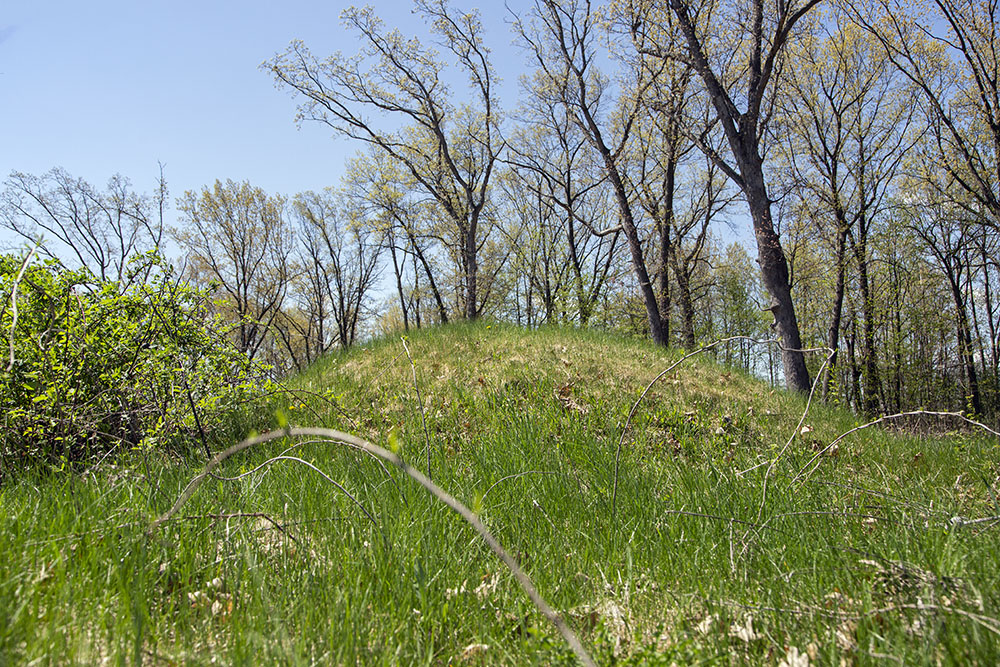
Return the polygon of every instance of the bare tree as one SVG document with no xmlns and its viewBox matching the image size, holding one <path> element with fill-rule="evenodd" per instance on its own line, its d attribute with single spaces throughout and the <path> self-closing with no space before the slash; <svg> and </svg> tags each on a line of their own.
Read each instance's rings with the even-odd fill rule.
<svg viewBox="0 0 1000 667">
<path fill-rule="evenodd" d="M 1000 17 L 996 0 L 937 0 L 917 6 L 897 0 L 878 0 L 874 2 L 845 2 L 851 17 L 879 40 L 887 57 L 922 95 L 927 109 L 937 120 L 932 126 L 937 150 L 936 168 L 946 170 L 950 181 L 969 196 L 964 199 L 976 205 L 969 212 L 996 230 L 1000 228 L 1000 70 L 1000 45 L 997 28 Z M 963 199 L 955 199 L 956 204 L 963 205 Z M 988 216 L 979 215 L 980 210 L 988 212 Z"/>
<path fill-rule="evenodd" d="M 600 18 L 587 0 L 536 0 L 530 26 L 519 19 L 514 23 L 520 39 L 527 44 L 537 68 L 535 94 L 545 103 L 562 106 L 598 156 L 617 203 L 621 230 L 626 239 L 653 341 L 661 345 L 668 345 L 658 302 L 646 263 L 645 253 L 624 172 L 624 153 L 633 135 L 644 91 L 657 74 L 641 68 L 630 73 L 635 79 L 622 82 L 622 93 L 617 101 L 612 99 L 612 82 L 597 69 L 598 46 L 601 35 Z M 617 102 L 617 109 L 608 108 Z"/>
<path fill-rule="evenodd" d="M 32 243 L 41 242 L 40 250 L 52 258 L 62 260 L 68 256 L 103 280 L 142 280 L 147 273 L 140 267 L 129 267 L 129 260 L 147 251 L 160 249 L 164 231 L 163 217 L 167 204 L 168 191 L 161 166 L 158 189 L 151 197 L 134 191 L 129 180 L 121 175 L 112 176 L 103 192 L 81 178 L 75 178 L 62 169 L 56 168 L 39 177 L 19 172 L 12 172 L 6 182 L 0 205 L 0 225 Z"/>
<path fill-rule="evenodd" d="M 833 237 L 838 272 L 828 342 L 834 353 L 831 366 L 836 362 L 848 265 L 847 250 L 851 251 L 862 316 L 863 408 L 871 414 L 880 411 L 884 402 L 877 361 L 876 336 L 877 320 L 874 287 L 868 266 L 873 258 L 869 241 L 879 222 L 893 205 L 890 199 L 901 173 L 901 166 L 922 134 L 914 129 L 913 89 L 888 61 L 880 57 L 881 48 L 871 36 L 851 23 L 834 20 L 826 24 L 822 38 L 808 40 L 794 49 L 794 67 L 790 68 L 787 93 L 779 102 L 782 139 L 778 146 L 793 181 L 799 185 L 798 196 L 811 203 L 820 232 Z"/>
<path fill-rule="evenodd" d="M 228 180 L 223 184 L 217 180 L 212 188 L 204 187 L 200 194 L 188 190 L 178 202 L 183 224 L 174 235 L 187 257 L 190 268 L 200 281 L 214 286 L 232 310 L 235 338 L 238 349 L 252 359 L 265 343 L 270 327 L 281 311 L 289 284 L 290 272 L 289 258 L 294 237 L 286 216 L 284 197 L 270 195 L 247 182 L 239 183 Z"/>
<path fill-rule="evenodd" d="M 970 296 L 965 289 L 968 274 L 974 268 L 966 262 L 967 257 L 962 251 L 970 245 L 968 237 L 971 227 L 980 223 L 969 218 L 964 210 L 947 201 L 939 202 L 912 208 L 913 218 L 910 225 L 932 254 L 939 269 L 947 280 L 948 288 L 954 307 L 954 320 L 958 350 L 965 382 L 965 395 L 968 399 L 968 407 L 976 414 L 982 414 L 983 406 L 978 375 L 974 361 L 973 332 L 968 313 Z"/>
<path fill-rule="evenodd" d="M 479 286 L 479 251 L 481 247 L 483 212 L 487 205 L 491 178 L 502 144 L 499 135 L 500 116 L 494 90 L 494 74 L 477 13 L 453 13 L 445 0 L 415 0 L 416 12 L 430 22 L 432 32 L 469 79 L 471 104 L 456 104 L 453 93 L 440 77 L 445 65 L 434 51 L 396 31 L 386 31 L 371 7 L 346 9 L 342 19 L 360 35 L 364 47 L 355 58 L 334 55 L 322 61 L 315 58 L 302 42 L 293 42 L 286 51 L 264 64 L 279 85 L 306 99 L 299 107 L 298 119 L 322 122 L 344 135 L 374 147 L 396 160 L 434 201 L 452 225 L 462 266 L 463 314 L 471 319 L 479 316 L 483 307 Z M 399 130 L 386 130 L 369 112 L 408 123 Z"/>
<path fill-rule="evenodd" d="M 357 216 L 352 216 L 349 206 L 337 206 L 334 192 L 328 189 L 322 193 L 307 192 L 297 195 L 293 202 L 293 210 L 299 222 L 303 240 L 318 280 L 325 289 L 331 317 L 336 329 L 336 340 L 345 350 L 357 339 L 362 315 L 365 310 L 370 293 L 379 277 L 379 252 L 381 248 L 381 239 L 364 225 Z"/>
<path fill-rule="evenodd" d="M 787 261 L 772 216 L 770 196 L 764 174 L 764 142 L 786 47 L 800 21 L 821 0 L 785 0 L 773 6 L 763 0 L 720 3 L 715 0 L 669 0 L 669 9 L 683 38 L 680 46 L 659 36 L 667 10 L 657 3 L 636 1 L 629 4 L 633 11 L 631 26 L 636 42 L 645 54 L 667 60 L 680 60 L 689 64 L 700 78 L 729 146 L 729 158 L 717 151 L 700 136 L 693 137 L 718 166 L 741 190 L 748 203 L 754 229 L 763 283 L 771 299 L 770 307 L 781 342 L 785 381 L 789 388 L 804 392 L 810 389 L 809 375 L 801 348 L 801 337 L 792 299 Z"/>
<path fill-rule="evenodd" d="M 537 241 L 546 239 L 554 251 L 542 254 L 547 273 L 561 275 L 560 267 L 569 273 L 565 287 L 572 293 L 577 321 L 583 326 L 589 322 L 607 284 L 621 236 L 621 229 L 615 229 L 609 234 L 599 233 L 599 227 L 606 216 L 604 202 L 607 192 L 607 181 L 587 150 L 587 140 L 562 106 L 539 103 L 538 97 L 532 96 L 523 114 L 533 119 L 533 126 L 515 134 L 509 145 L 507 161 L 512 170 L 505 184 L 508 201 L 520 203 L 515 207 L 520 214 L 527 213 L 530 199 L 534 213 L 523 220 L 517 234 L 510 234 L 512 247 L 519 252 L 522 237 L 528 240 L 528 248 L 539 249 Z M 542 288 L 538 280 L 531 274 L 535 287 Z M 531 216 L 539 222 L 536 226 L 530 223 Z"/>
<path fill-rule="evenodd" d="M 421 274 L 425 279 L 437 309 L 437 318 L 442 323 L 449 322 L 449 312 L 439 285 L 441 279 L 436 268 L 439 246 L 447 241 L 428 224 L 431 214 L 427 205 L 413 189 L 410 181 L 396 163 L 386 153 L 373 149 L 350 160 L 343 195 L 357 215 L 365 219 L 368 227 L 378 231 L 390 252 L 404 323 L 408 323 L 410 299 L 406 295 L 402 281 L 405 269 L 405 255 L 409 255 L 412 265 L 412 301 L 415 324 L 419 329 L 421 321 Z"/>
</svg>

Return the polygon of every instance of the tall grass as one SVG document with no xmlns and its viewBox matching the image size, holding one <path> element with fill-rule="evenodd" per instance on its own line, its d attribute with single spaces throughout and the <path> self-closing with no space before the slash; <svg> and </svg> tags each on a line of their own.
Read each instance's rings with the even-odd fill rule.
<svg viewBox="0 0 1000 667">
<path fill-rule="evenodd" d="M 994 664 L 1000 654 L 998 522 L 979 519 L 997 516 L 998 445 L 995 440 L 964 431 L 917 435 L 871 428 L 848 436 L 819 458 L 820 465 L 804 483 L 791 480 L 815 454 L 862 421 L 845 411 L 814 405 L 802 430 L 795 429 L 805 402 L 703 359 L 689 359 L 652 388 L 636 412 L 623 445 L 615 520 L 611 516 L 616 450 L 629 410 L 647 383 L 681 355 L 601 333 L 552 329 L 532 332 L 483 323 L 413 333 L 407 341 L 413 366 L 398 339 L 381 340 L 349 353 L 330 356 L 294 380 L 298 398 L 267 406 L 294 425 L 336 428 L 384 446 L 393 438 L 403 459 L 422 471 L 429 457 L 434 483 L 471 508 L 578 634 L 597 663 L 661 664 L 724 661 L 777 664 L 805 654 L 817 663 Z M 346 494 L 303 465 L 282 460 L 233 481 L 208 479 L 171 520 L 147 537 L 150 522 L 170 507 L 204 464 L 149 460 L 147 466 L 125 464 L 82 477 L 30 476 L 0 490 L 0 662 L 100 662 L 398 664 L 573 664 L 574 655 L 472 528 L 394 468 L 385 469 L 362 452 L 306 441 L 290 453 L 321 470 L 372 513 L 374 525 Z M 293 444 L 277 442 L 227 458 L 216 473 L 239 477 Z M 796 435 L 763 489 L 768 466 L 794 431 Z"/>
</svg>

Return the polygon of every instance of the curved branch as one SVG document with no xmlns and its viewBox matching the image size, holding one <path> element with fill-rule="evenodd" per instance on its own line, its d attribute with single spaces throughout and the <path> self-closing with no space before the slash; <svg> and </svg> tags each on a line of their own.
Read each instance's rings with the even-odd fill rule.
<svg viewBox="0 0 1000 667">
<path fill-rule="evenodd" d="M 221 452 L 208 463 L 204 471 L 192 479 L 173 506 L 165 513 L 153 521 L 147 530 L 147 535 L 151 534 L 172 517 L 185 504 L 214 469 L 229 457 L 256 445 L 287 437 L 316 437 L 329 439 L 333 443 L 349 445 L 366 451 L 394 465 L 417 482 L 436 498 L 458 513 L 480 536 L 508 568 L 539 611 L 555 626 L 582 664 L 590 667 L 596 665 L 574 633 L 560 616 L 541 596 L 527 575 L 471 510 L 393 453 L 358 437 L 331 429 L 307 427 L 300 427 L 270 432 L 243 440 Z"/>
</svg>

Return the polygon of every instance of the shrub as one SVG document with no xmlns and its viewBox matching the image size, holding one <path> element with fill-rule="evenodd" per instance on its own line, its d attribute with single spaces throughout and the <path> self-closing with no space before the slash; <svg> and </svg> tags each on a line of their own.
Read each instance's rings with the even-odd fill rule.
<svg viewBox="0 0 1000 667">
<path fill-rule="evenodd" d="M 69 270 L 52 261 L 29 263 L 18 280 L 24 261 L 12 255 L 0 255 L 0 293 L 4 300 L 0 326 L 4 338 L 0 396 L 4 412 L 0 456 L 5 474 L 33 461 L 61 464 L 91 462 L 112 454 L 147 446 L 179 451 L 203 439 L 229 435 L 234 426 L 233 412 L 238 412 L 265 389 L 266 368 L 250 362 L 213 330 L 219 323 L 208 315 L 208 296 L 174 278 L 172 268 L 155 255 L 142 255 L 133 266 L 147 278 L 143 281 L 102 281 L 86 270 Z"/>
</svg>

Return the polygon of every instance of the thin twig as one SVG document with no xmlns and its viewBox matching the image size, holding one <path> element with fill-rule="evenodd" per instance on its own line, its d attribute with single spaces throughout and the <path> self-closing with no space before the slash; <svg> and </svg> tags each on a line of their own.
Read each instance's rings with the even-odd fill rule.
<svg viewBox="0 0 1000 667">
<path fill-rule="evenodd" d="M 1000 437 L 1000 433 L 981 423 L 956 412 L 946 412 L 917 410 L 888 415 L 884 415 L 865 424 L 852 428 L 839 436 L 823 449 L 815 454 L 800 470 L 798 474 L 791 480 L 793 484 L 801 478 L 805 481 L 818 468 L 819 463 L 813 465 L 815 461 L 849 435 L 859 431 L 864 430 L 889 420 L 902 418 L 910 416 L 922 416 L 955 417 L 965 422 L 980 428 L 993 435 Z M 807 471 L 810 466 L 814 467 Z"/>
<path fill-rule="evenodd" d="M 992 516 L 988 517 L 984 517 L 975 519 L 967 519 L 959 517 L 954 517 L 950 524 L 954 525 L 961 526 L 977 525 L 982 523 L 995 522 L 1000 521 L 1000 516 Z"/>
<path fill-rule="evenodd" d="M 190 498 L 213 470 L 230 456 L 251 447 L 285 437 L 313 437 L 328 438 L 331 442 L 352 445 L 370 452 L 395 466 L 413 479 L 435 497 L 459 514 L 478 533 L 491 549 L 505 564 L 539 611 L 553 624 L 582 663 L 588 666 L 595 666 L 594 662 L 571 629 L 562 618 L 541 596 L 527 575 L 472 511 L 396 455 L 361 438 L 332 429 L 303 427 L 271 432 L 246 439 L 217 454 L 206 466 L 205 470 L 191 480 L 173 506 L 150 524 L 146 534 L 152 534 L 163 523 L 171 518 Z"/>
<path fill-rule="evenodd" d="M 287 393 L 298 399 L 297 394 L 304 394 L 318 398 L 332 407 L 343 417 L 349 421 L 355 429 L 360 429 L 360 425 L 339 403 L 320 393 L 300 388 L 293 388 L 286 385 L 277 380 L 272 380 L 272 382 L 279 387 L 278 391 L 269 392 L 267 395 L 279 393 Z M 320 416 L 311 405 L 304 404 L 318 421 L 322 418 Z"/>
<path fill-rule="evenodd" d="M 7 368 L 7 372 L 12 372 L 15 361 L 15 348 L 14 344 L 15 332 L 18 317 L 17 298 L 18 287 L 31 259 L 39 246 L 36 244 L 28 253 L 23 262 L 12 285 L 10 298 L 12 313 L 12 321 L 9 334 L 9 362 Z"/>
<path fill-rule="evenodd" d="M 867 612 L 860 617 L 873 616 L 897 610 L 908 610 L 950 612 L 969 619 L 995 634 L 1000 635 L 1000 620 L 990 617 L 970 612 L 954 607 L 940 605 L 920 603 L 910 603 L 908 604 L 897 604 Z"/>
<path fill-rule="evenodd" d="M 845 611 L 833 611 L 810 605 L 802 609 L 769 607 L 743 604 L 738 602 L 722 600 L 716 603 L 749 610 L 777 612 L 784 614 L 790 614 L 807 616 L 813 614 L 830 618 L 850 620 L 856 620 L 879 615 L 894 611 L 907 610 L 949 612 L 968 618 L 993 633 L 1000 635 L 1000 620 L 954 607 L 920 603 L 893 604 L 889 606 L 875 609 L 860 613 L 853 613 Z"/>
<path fill-rule="evenodd" d="M 266 513 L 258 512 L 234 512 L 232 513 L 212 513 L 200 515 L 187 515 L 180 517 L 175 517 L 176 519 L 191 520 L 195 520 L 209 518 L 215 520 L 242 518 L 258 518 L 263 519 L 271 524 L 276 529 L 297 543 L 300 541 L 295 536 L 288 532 L 284 526 Z"/>
<path fill-rule="evenodd" d="M 431 480 L 431 448 L 430 439 L 425 417 L 423 402 L 418 382 L 414 363 L 406 342 L 406 338 L 404 335 L 401 339 L 406 355 L 410 362 L 414 387 L 416 391 L 425 439 L 426 459 L 426 476 Z"/>
<path fill-rule="evenodd" d="M 741 336 L 716 341 L 712 343 L 687 354 L 654 377 L 647 385 L 638 398 L 633 404 L 630 410 L 616 449 L 612 499 L 611 520 L 614 524 L 616 513 L 616 508 L 621 452 L 633 418 L 639 406 L 654 384 L 688 359 L 709 350 L 722 343 L 745 338 Z"/>
<path fill-rule="evenodd" d="M 258 512 L 235 512 L 231 513 L 215 513 L 175 516 L 170 518 L 166 523 L 172 523 L 182 521 L 194 521 L 206 519 L 262 518 L 272 523 L 275 527 L 288 535 L 292 540 L 299 541 L 296 537 L 285 530 L 287 526 L 336 520 L 328 517 L 318 519 L 294 521 L 290 521 L 282 525 L 266 514 Z M 31 547 L 84 538 L 95 535 L 105 535 L 111 532 L 148 522 L 135 520 L 116 524 L 112 526 L 95 529 L 26 542 L 25 547 Z"/>
<path fill-rule="evenodd" d="M 284 460 L 300 463 L 308 467 L 320 475 L 328 482 L 337 488 L 349 498 L 365 515 L 382 535 L 384 543 L 388 548 L 388 539 L 387 537 L 372 514 L 365 508 L 361 502 L 342 485 L 330 477 L 312 463 L 298 457 L 283 455 L 279 455 L 268 460 L 261 464 L 266 466 Z"/>
<path fill-rule="evenodd" d="M 757 522 L 750 521 L 724 516 L 698 512 L 681 510 L 674 510 L 668 509 L 661 511 L 665 514 L 679 515 L 700 518 L 705 518 L 720 521 L 740 524 L 760 529 L 768 528 L 767 522 L 762 524 Z M 777 528 L 776 532 L 784 533 L 787 532 Z"/>
<path fill-rule="evenodd" d="M 949 513 L 929 506 L 907 501 L 897 496 L 884 492 L 852 484 L 832 482 L 820 480 L 810 479 L 803 481 L 803 484 L 808 483 L 845 489 L 854 492 L 881 497 L 900 506 L 909 508 L 923 513 L 928 516 L 935 514 L 942 515 L 948 515 Z"/>
<path fill-rule="evenodd" d="M 485 503 L 486 498 L 491 491 L 498 485 L 503 482 L 512 479 L 531 474 L 552 475 L 558 474 L 557 472 L 551 471 L 544 471 L 530 470 L 506 476 L 498 480 L 491 485 L 483 495 L 480 500 L 480 502 Z"/>
<path fill-rule="evenodd" d="M 184 384 L 188 401 L 199 433 L 200 439 L 206 453 L 206 457 L 211 458 L 211 451 L 208 445 L 204 430 L 201 423 L 192 395 L 186 375 L 184 376 Z"/>
<path fill-rule="evenodd" d="M 758 519 L 762 516 L 767 497 L 767 487 L 769 478 L 778 462 L 794 441 L 797 436 L 801 435 L 801 429 L 809 413 L 817 387 L 825 369 L 836 353 L 832 348 L 812 348 L 800 351 L 805 352 L 826 351 L 828 354 L 815 377 L 811 387 L 805 408 L 796 426 L 794 431 L 786 442 L 784 446 L 772 460 L 765 473 L 762 488 L 761 502 L 758 512 Z"/>
<path fill-rule="evenodd" d="M 399 359 L 405 352 L 401 352 L 396 355 L 381 371 L 377 376 L 370 381 L 370 384 L 373 385 L 385 375 Z"/>
<path fill-rule="evenodd" d="M 695 356 L 725 343 L 741 340 L 745 340 L 757 345 L 776 345 L 782 350 L 786 350 L 777 339 L 758 339 L 747 336 L 734 336 L 715 341 L 685 355 L 651 380 L 632 406 L 629 413 L 616 449 L 612 499 L 611 522 L 615 522 L 621 452 L 634 415 L 639 406 L 654 384 L 691 357 Z M 817 379 L 821 374 L 832 353 L 828 348 L 810 348 L 790 351 L 808 352 L 825 351 L 830 353 L 817 375 Z M 800 425 L 805 419 L 817 385 L 814 381 L 805 412 L 800 421 Z M 769 474 L 774 465 L 773 461 L 766 474 Z M 779 459 L 785 449 L 778 454 Z"/>
<path fill-rule="evenodd" d="M 390 472 L 380 458 L 360 448 L 355 447 L 349 443 L 342 443 L 347 447 L 368 455 L 380 468 L 393 484 L 403 501 L 404 505 L 408 505 L 405 495 Z M 229 477 L 218 475 L 211 473 L 210 475 L 214 480 L 231 482 L 239 480 L 260 470 L 268 465 L 271 461 L 266 461 L 248 471 L 235 476 Z M 296 449 L 311 444 L 327 444 L 330 442 L 324 439 L 308 440 L 298 442 L 280 452 L 279 456 L 283 456 Z"/>
<path fill-rule="evenodd" d="M 251 475 L 268 466 L 270 460 L 262 463 L 250 470 L 234 476 L 226 476 L 218 475 L 210 472 L 209 476 L 218 481 L 234 482 Z M 294 450 L 309 444 L 324 442 L 320 440 L 309 440 L 297 442 L 286 448 L 277 455 L 283 456 Z"/>
</svg>

